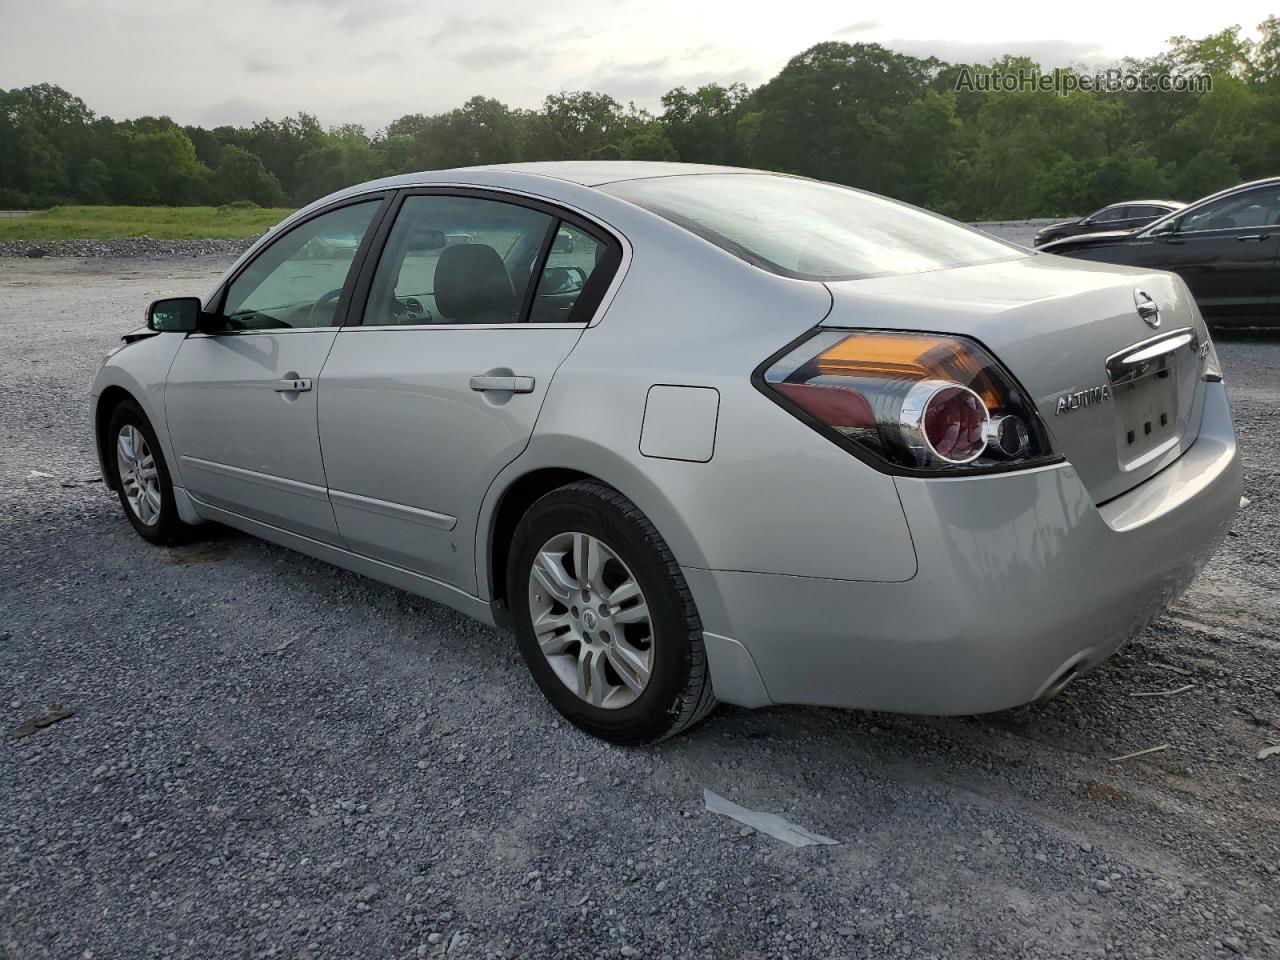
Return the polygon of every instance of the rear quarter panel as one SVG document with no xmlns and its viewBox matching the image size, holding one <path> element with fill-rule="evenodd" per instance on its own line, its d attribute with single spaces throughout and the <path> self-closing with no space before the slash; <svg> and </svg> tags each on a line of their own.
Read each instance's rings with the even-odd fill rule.
<svg viewBox="0 0 1280 960">
<path fill-rule="evenodd" d="M 602 320 L 587 331 L 554 377 L 528 449 L 499 476 L 490 492 L 477 530 L 484 536 L 503 491 L 519 476 L 540 468 L 559 467 L 582 471 L 609 483 L 637 504 L 661 532 L 681 565 L 856 580 L 907 580 L 916 574 L 915 554 L 892 479 L 856 459 L 781 409 L 752 386 L 751 374 L 760 363 L 822 321 L 832 302 L 823 284 L 785 279 L 754 267 L 634 207 L 633 219 L 625 228 L 634 253 L 627 275 Z M 649 388 L 660 384 L 712 388 L 720 394 L 713 456 L 706 463 L 646 456 L 641 451 L 642 425 Z M 476 557 L 488 557 L 487 545 L 480 545 Z"/>
</svg>

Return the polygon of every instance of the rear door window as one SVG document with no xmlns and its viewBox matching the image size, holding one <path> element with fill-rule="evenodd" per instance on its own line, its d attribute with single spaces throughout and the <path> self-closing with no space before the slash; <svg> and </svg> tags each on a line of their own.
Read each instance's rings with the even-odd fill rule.
<svg viewBox="0 0 1280 960">
<path fill-rule="evenodd" d="M 364 313 L 364 326 L 436 324 L 505 324 L 520 322 L 534 271 L 557 220 L 549 214 L 524 206 L 479 197 L 452 195 L 412 195 L 405 198 L 381 255 Z"/>
</svg>

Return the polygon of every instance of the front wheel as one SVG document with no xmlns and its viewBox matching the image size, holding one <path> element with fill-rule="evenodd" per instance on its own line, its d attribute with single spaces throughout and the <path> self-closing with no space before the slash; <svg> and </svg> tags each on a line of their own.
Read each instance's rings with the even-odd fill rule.
<svg viewBox="0 0 1280 960">
<path fill-rule="evenodd" d="M 124 400 L 113 411 L 108 428 L 106 457 L 121 504 L 128 519 L 140 536 L 155 544 L 168 545 L 180 542 L 188 536 L 192 528 L 179 519 L 170 474 L 154 430 L 142 409 L 132 400 Z"/>
<path fill-rule="evenodd" d="M 616 491 L 596 482 L 578 482 L 555 490 L 535 502 L 516 529 L 507 572 L 507 595 L 522 655 L 544 695 L 563 716 L 589 733 L 618 744 L 650 743 L 676 734 L 702 719 L 715 706 L 698 612 L 682 573 L 665 541 L 637 507 Z"/>
</svg>

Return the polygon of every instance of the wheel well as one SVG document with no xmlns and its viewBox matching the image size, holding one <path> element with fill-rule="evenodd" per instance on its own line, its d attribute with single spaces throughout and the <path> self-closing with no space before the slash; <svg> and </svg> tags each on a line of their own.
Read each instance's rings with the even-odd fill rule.
<svg viewBox="0 0 1280 960">
<path fill-rule="evenodd" d="M 505 491 L 494 515 L 489 552 L 489 571 L 494 601 L 506 603 L 506 568 L 514 532 L 520 520 L 536 500 L 555 489 L 577 481 L 597 479 L 583 472 L 565 468 L 543 468 L 520 477 Z"/>
<path fill-rule="evenodd" d="M 95 437 L 102 467 L 109 487 L 115 488 L 115 474 L 111 467 L 111 460 L 107 443 L 107 433 L 113 413 L 122 401 L 133 399 L 132 395 L 124 388 L 117 386 L 109 386 L 101 393 L 96 407 L 95 426 Z"/>
</svg>

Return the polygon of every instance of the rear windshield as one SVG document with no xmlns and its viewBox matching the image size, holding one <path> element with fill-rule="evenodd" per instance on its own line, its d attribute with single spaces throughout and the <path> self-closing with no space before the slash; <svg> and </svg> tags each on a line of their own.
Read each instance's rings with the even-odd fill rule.
<svg viewBox="0 0 1280 960">
<path fill-rule="evenodd" d="M 816 280 L 843 280 L 919 272 L 1028 255 L 1027 251 L 913 206 L 849 188 L 799 178 L 761 174 L 699 174 L 629 180 L 604 185 L 599 189 L 650 210 L 760 267 L 788 277 Z"/>
</svg>

